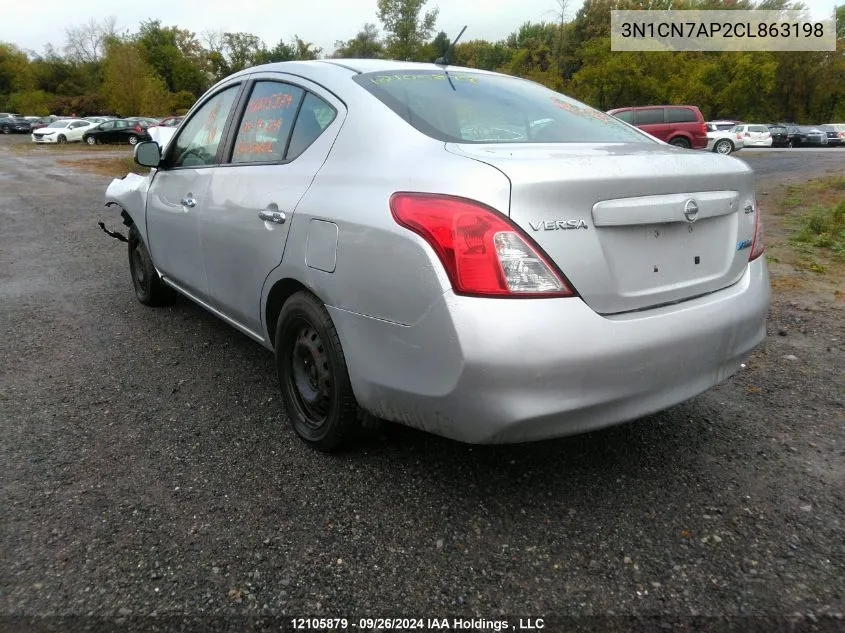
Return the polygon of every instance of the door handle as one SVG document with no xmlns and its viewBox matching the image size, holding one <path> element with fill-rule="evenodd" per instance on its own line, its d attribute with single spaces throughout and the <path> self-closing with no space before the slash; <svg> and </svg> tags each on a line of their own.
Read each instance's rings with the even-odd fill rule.
<svg viewBox="0 0 845 633">
<path fill-rule="evenodd" d="M 197 202 L 195 198 L 191 194 L 188 194 L 181 200 L 181 204 L 186 207 L 192 208 L 196 206 Z"/>
<path fill-rule="evenodd" d="M 259 212 L 258 216 L 261 220 L 278 224 L 284 224 L 286 221 L 286 214 L 282 211 L 275 211 L 268 209 L 266 209 Z"/>
</svg>

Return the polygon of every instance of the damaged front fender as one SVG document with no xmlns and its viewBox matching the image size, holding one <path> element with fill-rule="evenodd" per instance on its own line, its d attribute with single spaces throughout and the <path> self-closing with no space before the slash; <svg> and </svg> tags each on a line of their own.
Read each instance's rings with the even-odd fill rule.
<svg viewBox="0 0 845 633">
<path fill-rule="evenodd" d="M 146 201 L 152 175 L 145 176 L 129 173 L 125 177 L 113 180 L 107 188 L 105 195 L 105 207 L 120 208 L 123 224 L 127 226 L 135 226 L 141 235 L 142 239 L 147 243 L 145 214 L 146 210 Z M 126 238 L 119 233 L 106 229 L 104 222 L 99 222 L 100 227 L 108 234 L 124 242 Z"/>
</svg>

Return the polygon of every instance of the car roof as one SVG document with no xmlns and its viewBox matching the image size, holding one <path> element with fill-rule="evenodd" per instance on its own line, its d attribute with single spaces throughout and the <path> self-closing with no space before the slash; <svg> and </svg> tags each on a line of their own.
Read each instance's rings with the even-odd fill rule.
<svg viewBox="0 0 845 633">
<path fill-rule="evenodd" d="M 506 76 L 499 73 L 479 69 L 457 66 L 442 66 L 431 63 L 411 62 L 391 60 L 371 59 L 323 59 L 317 60 L 278 62 L 250 67 L 223 79 L 221 84 L 237 77 L 241 77 L 260 72 L 276 72 L 294 74 L 320 83 L 324 81 L 330 83 L 344 77 L 348 78 L 350 73 L 357 74 L 375 72 L 427 71 L 443 72 L 447 70 L 451 72 L 468 72 L 491 75 Z"/>
</svg>

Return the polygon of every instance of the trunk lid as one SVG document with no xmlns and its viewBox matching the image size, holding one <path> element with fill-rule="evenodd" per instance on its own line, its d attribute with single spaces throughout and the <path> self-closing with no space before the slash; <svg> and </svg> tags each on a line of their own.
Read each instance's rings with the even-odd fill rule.
<svg viewBox="0 0 845 633">
<path fill-rule="evenodd" d="M 558 266 L 589 306 L 601 315 L 625 312 L 681 301 L 721 289 L 738 281 L 747 265 L 754 232 L 756 207 L 752 169 L 737 159 L 708 152 L 693 152 L 663 145 L 631 144 L 596 145 L 588 144 L 492 144 L 488 145 L 446 144 L 447 151 L 487 163 L 503 172 L 511 182 L 510 218 L 533 238 Z"/>
</svg>

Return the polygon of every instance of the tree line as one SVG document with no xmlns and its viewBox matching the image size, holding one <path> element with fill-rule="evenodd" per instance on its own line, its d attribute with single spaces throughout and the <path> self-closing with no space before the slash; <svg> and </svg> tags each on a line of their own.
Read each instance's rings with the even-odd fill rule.
<svg viewBox="0 0 845 633">
<path fill-rule="evenodd" d="M 610 12 L 614 9 L 804 9 L 800 3 L 775 0 L 589 0 L 571 17 L 567 0 L 550 0 L 550 21 L 526 22 L 499 42 L 470 38 L 451 47 L 451 35 L 437 29 L 438 9 L 426 9 L 426 0 L 375 0 L 379 24 L 366 23 L 348 40 L 338 41 L 330 53 L 297 35 L 270 46 L 254 34 L 242 32 L 207 32 L 200 34 L 155 20 L 142 21 L 135 31 L 118 32 L 114 18 L 96 20 L 68 29 L 62 47 L 47 46 L 42 54 L 22 50 L 13 44 L 0 42 L 0 109 L 28 114 L 90 115 L 106 112 L 122 116 L 184 113 L 213 82 L 245 68 L 271 62 L 333 58 L 380 58 L 431 62 L 445 55 L 456 65 L 499 71 L 535 80 L 602 110 L 623 106 L 671 103 L 697 104 L 707 118 L 818 123 L 845 120 L 845 4 L 837 8 L 837 52 L 612 52 L 610 45 Z"/>
</svg>

